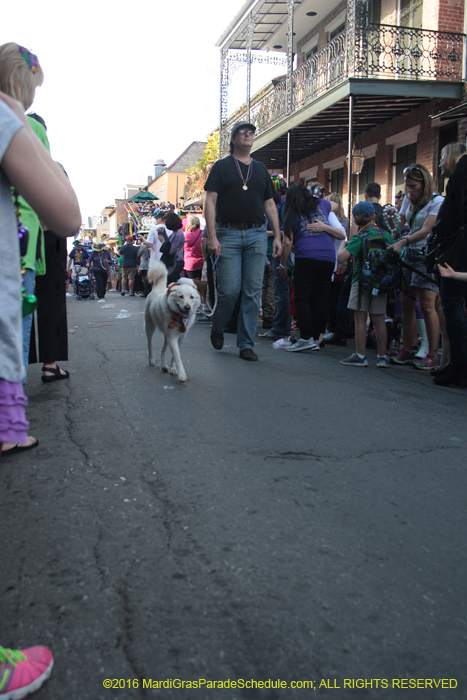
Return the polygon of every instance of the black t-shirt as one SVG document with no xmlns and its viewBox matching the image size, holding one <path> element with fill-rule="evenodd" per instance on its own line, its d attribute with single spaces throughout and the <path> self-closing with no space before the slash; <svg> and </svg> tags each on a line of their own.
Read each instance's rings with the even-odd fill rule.
<svg viewBox="0 0 467 700">
<path fill-rule="evenodd" d="M 252 160 L 251 178 L 247 182 L 248 190 L 243 190 L 243 181 L 237 170 L 234 158 L 230 155 L 214 163 L 204 188 L 207 191 L 213 191 L 218 194 L 216 210 L 216 222 L 238 223 L 245 222 L 260 224 L 265 223 L 264 201 L 273 198 L 274 192 L 270 176 L 265 166 L 258 161 Z M 246 180 L 249 166 L 237 160 L 243 179 Z"/>
<path fill-rule="evenodd" d="M 124 244 L 120 249 L 120 255 L 123 256 L 122 268 L 137 268 L 137 255 L 138 249 L 132 244 Z"/>
</svg>

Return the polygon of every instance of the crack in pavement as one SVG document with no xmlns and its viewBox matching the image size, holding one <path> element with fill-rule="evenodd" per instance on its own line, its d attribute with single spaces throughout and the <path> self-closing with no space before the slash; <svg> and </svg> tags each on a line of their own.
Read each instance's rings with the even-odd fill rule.
<svg viewBox="0 0 467 700">
<path fill-rule="evenodd" d="M 293 460 L 310 460 L 321 461 L 326 460 L 332 462 L 346 462 L 360 459 L 367 456 L 374 456 L 389 455 L 397 459 L 403 459 L 418 454 L 425 454 L 434 453 L 438 451 L 460 450 L 465 449 L 465 445 L 451 445 L 441 446 L 437 446 L 427 447 L 410 450 L 396 450 L 392 449 L 374 450 L 370 450 L 344 457 L 345 458 L 329 454 L 317 454 L 313 452 L 303 451 L 278 451 L 275 453 L 265 453 L 262 451 L 255 451 L 248 453 L 255 456 L 263 456 L 265 460 L 282 459 L 287 458 Z"/>
<path fill-rule="evenodd" d="M 116 644 L 117 648 L 121 647 L 128 664 L 132 671 L 135 677 L 141 681 L 145 674 L 138 669 L 137 660 L 133 658 L 130 647 L 133 641 L 132 630 L 131 613 L 127 590 L 128 586 L 128 579 L 132 573 L 135 562 L 131 562 L 130 566 L 125 574 L 121 576 L 115 587 L 115 590 L 120 601 L 121 617 L 121 631 Z M 147 696 L 142 687 L 142 683 L 140 681 L 138 690 L 138 694 L 143 698 Z"/>
<path fill-rule="evenodd" d="M 68 438 L 82 456 L 86 465 L 92 467 L 91 457 L 82 446 L 80 442 L 74 437 L 74 427 L 71 414 L 73 409 L 77 407 L 70 401 L 74 390 L 70 387 L 65 398 L 65 412 L 64 416 L 65 420 L 65 427 Z"/>
<path fill-rule="evenodd" d="M 157 475 L 156 479 L 152 481 L 149 480 L 145 477 L 144 472 L 140 472 L 141 481 L 146 485 L 156 501 L 159 504 L 161 511 L 159 519 L 161 522 L 165 539 L 164 547 L 167 554 L 170 549 L 173 535 L 171 521 L 174 522 L 175 518 L 176 507 L 167 497 L 161 496 L 157 489 L 167 489 L 162 479 Z M 146 463 L 144 466 L 149 467 Z"/>
<path fill-rule="evenodd" d="M 89 342 L 89 344 L 105 361 L 106 362 L 110 362 L 110 359 L 102 348 L 100 348 L 98 344 L 94 342 Z"/>
</svg>

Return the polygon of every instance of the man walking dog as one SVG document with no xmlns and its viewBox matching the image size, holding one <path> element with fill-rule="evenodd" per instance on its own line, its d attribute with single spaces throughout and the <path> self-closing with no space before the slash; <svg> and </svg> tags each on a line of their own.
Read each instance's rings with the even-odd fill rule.
<svg viewBox="0 0 467 700">
<path fill-rule="evenodd" d="M 270 230 L 274 232 L 273 257 L 281 254 L 281 240 L 276 206 L 273 198 L 274 192 L 269 173 L 263 164 L 252 159 L 250 154 L 256 127 L 248 122 L 236 122 L 231 131 L 230 155 L 215 163 L 205 184 L 206 196 L 205 212 L 208 235 L 208 246 L 217 269 L 218 289 L 217 305 L 213 314 L 211 340 L 213 347 L 218 350 L 222 349 L 224 341 L 223 331 L 229 322 L 240 293 L 241 299 L 237 328 L 237 344 L 242 359 L 255 362 L 258 358 L 253 350 L 254 340 L 259 314 L 262 284 L 267 249 L 266 216 Z"/>
</svg>

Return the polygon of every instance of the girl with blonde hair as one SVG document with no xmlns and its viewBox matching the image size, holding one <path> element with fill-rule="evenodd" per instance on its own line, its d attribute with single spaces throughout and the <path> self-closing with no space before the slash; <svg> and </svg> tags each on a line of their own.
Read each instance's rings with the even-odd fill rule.
<svg viewBox="0 0 467 700">
<path fill-rule="evenodd" d="M 201 280 L 203 264 L 203 259 L 201 247 L 201 237 L 202 233 L 200 227 L 200 219 L 196 216 L 190 216 L 187 223 L 187 227 L 185 233 L 184 256 L 184 268 L 185 276 L 191 279 L 197 280 Z"/>
<path fill-rule="evenodd" d="M 425 261 L 424 252 L 427 237 L 435 224 L 443 198 L 435 193 L 433 179 L 428 170 L 420 163 L 406 168 L 404 172 L 406 196 L 400 209 L 401 227 L 408 223 L 411 232 L 389 247 L 402 256 L 402 261 L 407 263 L 408 267 L 403 267 L 403 272 L 410 295 L 402 294 L 402 316 L 403 346 L 393 361 L 397 364 L 412 364 L 418 369 L 431 370 L 437 366 L 437 354 L 439 342 L 440 324 L 435 305 L 438 289 L 436 278 L 428 273 Z M 417 359 L 412 351 L 412 343 L 415 332 L 415 309 L 416 299 L 419 300 L 425 324 L 428 341 L 428 352 L 425 358 Z"/>
<path fill-rule="evenodd" d="M 23 106 L 25 111 L 29 109 L 33 102 L 36 88 L 42 85 L 44 79 L 44 75 L 38 60 L 37 56 L 24 47 L 13 42 L 9 42 L 0 46 L 0 90 L 4 92 L 20 102 Z"/>
<path fill-rule="evenodd" d="M 9 42 L 0 46 L 0 90 L 19 102 L 26 111 L 33 104 L 36 88 L 43 83 L 44 75 L 37 56 L 27 49 L 13 42 Z M 21 220 L 28 229 L 29 235 L 27 251 L 22 260 L 25 266 L 25 274 L 23 280 L 26 296 L 33 296 L 36 275 L 44 275 L 46 271 L 45 262 L 45 248 L 44 237 L 37 214 L 23 198 L 18 198 L 21 211 Z M 23 383 L 27 382 L 27 371 L 33 315 L 32 311 L 23 317 L 23 358 L 24 370 Z M 46 149 L 50 152 L 46 130 L 42 124 L 32 118 L 28 117 L 29 125 Z M 61 376 L 66 377 L 66 372 L 61 371 Z M 51 373 L 46 369 L 47 375 Z"/>
</svg>

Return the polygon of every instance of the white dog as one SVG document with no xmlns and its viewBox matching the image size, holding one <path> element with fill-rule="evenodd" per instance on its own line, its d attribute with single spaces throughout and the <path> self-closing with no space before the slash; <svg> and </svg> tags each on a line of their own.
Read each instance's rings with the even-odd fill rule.
<svg viewBox="0 0 467 700">
<path fill-rule="evenodd" d="M 180 382 L 184 382 L 187 378 L 180 354 L 180 346 L 194 322 L 196 317 L 196 312 L 201 302 L 199 294 L 193 281 L 183 277 L 167 288 L 166 284 L 167 274 L 167 268 L 161 261 L 151 263 L 148 272 L 148 281 L 153 284 L 153 289 L 147 298 L 145 309 L 145 327 L 148 345 L 149 364 L 153 366 L 155 362 L 152 349 L 152 338 L 156 327 L 164 334 L 164 342 L 161 355 L 161 371 L 177 374 Z M 169 370 L 167 361 L 167 349 L 169 345 L 172 353 L 172 362 Z"/>
</svg>

